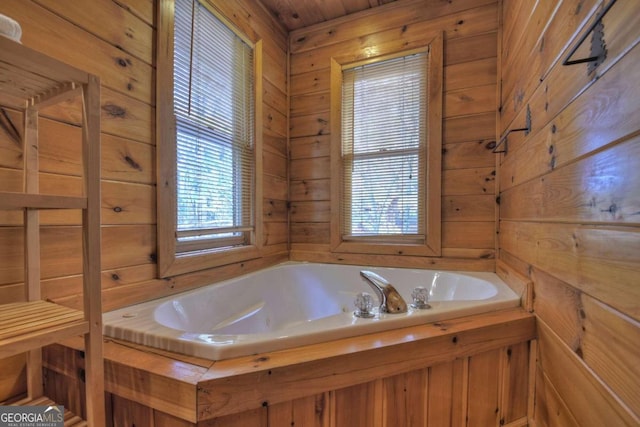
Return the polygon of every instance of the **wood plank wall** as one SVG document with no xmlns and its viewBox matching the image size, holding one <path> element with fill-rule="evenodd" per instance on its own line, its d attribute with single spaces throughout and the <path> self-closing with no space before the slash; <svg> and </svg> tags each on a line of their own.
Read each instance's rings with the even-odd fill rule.
<svg viewBox="0 0 640 427">
<path fill-rule="evenodd" d="M 291 62 L 290 140 L 291 258 L 299 260 L 402 266 L 414 266 L 495 271 L 495 156 L 489 147 L 495 141 L 496 107 L 498 5 L 496 0 L 408 0 L 393 3 L 377 8 L 292 32 L 290 36 Z M 425 44 L 435 31 L 443 31 L 445 41 L 444 58 L 444 113 L 442 222 L 443 256 L 434 258 L 334 254 L 330 252 L 330 148 L 329 97 L 330 59 L 335 56 L 348 62 L 369 57 L 371 49 L 382 55 Z"/>
<path fill-rule="evenodd" d="M 530 107 L 532 130 L 529 135 L 511 133 L 508 154 L 503 157 L 499 168 L 500 210 L 500 243 L 499 264 L 530 278 L 534 288 L 533 308 L 538 320 L 538 332 L 535 409 L 529 416 L 536 426 L 563 426 L 640 425 L 640 238 L 640 86 L 640 4 L 634 0 L 618 0 L 603 22 L 608 57 L 590 74 L 586 65 L 561 66 L 561 62 L 595 15 L 609 0 L 547 0 L 535 2 L 504 2 L 501 60 L 502 78 L 500 132 L 524 126 L 526 107 Z M 575 58 L 589 56 L 588 46 L 579 50 Z"/>
<path fill-rule="evenodd" d="M 287 185 L 287 34 L 264 9 L 252 0 L 210 0 L 214 5 L 243 31 L 264 39 L 263 92 L 264 153 L 263 200 L 264 249 L 262 258 L 209 271 L 161 280 L 157 278 L 155 259 L 156 244 L 155 95 L 155 2 L 151 0 L 88 0 L 81 2 L 67 2 L 56 0 L 3 0 L 0 4 L 0 12 L 17 20 L 22 26 L 25 45 L 98 75 L 102 84 L 102 264 L 103 307 L 107 310 L 158 297 L 234 276 L 288 259 Z M 82 252 L 78 211 L 42 213 L 43 232 L 42 251 L 43 296 L 71 306 L 80 306 Z M 47 110 L 41 120 L 41 189 L 52 194 L 79 194 L 81 189 L 78 183 L 80 138 L 78 109 L 71 105 Z M 22 242 L 21 214 L 0 212 L 0 302 L 23 300 Z M 0 130 L 0 188 L 9 191 L 22 191 L 21 147 Z M 0 401 L 23 390 L 21 375 L 24 357 L 0 361 Z M 14 109 L 9 114 L 20 130 L 22 118 Z"/>
<path fill-rule="evenodd" d="M 275 30 L 278 40 L 265 40 L 265 134 L 264 219 L 268 249 L 261 260 L 206 273 L 159 281 L 155 274 L 154 17 L 153 0 L 97 0 L 72 5 L 54 0 L 6 0 L 0 3 L 0 11 L 22 22 L 24 44 L 99 75 L 102 80 L 103 291 L 106 309 L 200 285 L 213 274 L 218 280 L 286 258 L 287 226 L 285 209 L 288 190 L 292 202 L 291 251 L 293 258 L 334 261 L 328 250 L 329 209 L 328 58 L 337 52 L 358 57 L 362 45 L 374 43 L 393 49 L 420 42 L 420 34 L 431 28 L 445 33 L 445 102 L 443 174 L 443 258 L 431 260 L 386 259 L 388 263 L 422 265 L 433 263 L 448 268 L 494 269 L 495 156 L 486 148 L 495 138 L 496 69 L 502 69 L 500 132 L 521 125 L 529 104 L 533 128 L 529 135 L 511 134 L 508 154 L 502 158 L 498 172 L 500 197 L 500 262 L 533 281 L 539 332 L 535 402 L 530 419 L 539 426 L 596 425 L 635 425 L 639 424 L 640 346 L 640 237 L 637 216 L 640 206 L 640 125 L 639 6 L 635 0 L 619 0 L 605 20 L 608 57 L 591 76 L 585 65 L 561 67 L 562 54 L 604 2 L 597 0 L 503 2 L 500 64 L 497 59 L 498 3 L 488 0 L 428 1 L 432 8 L 418 7 L 410 0 L 365 14 L 366 19 L 341 19 L 293 33 L 291 40 L 291 164 L 287 172 L 286 124 L 287 110 L 286 35 Z M 47 228 L 43 240 L 45 296 L 77 306 L 80 277 L 79 215 L 73 213 L 42 215 Z M 43 120 L 42 187 L 52 192 L 77 192 L 78 112 L 72 107 L 49 111 Z M 0 233 L 0 301 L 20 300 L 22 246 L 19 216 L 2 214 Z M 215 1 L 243 30 L 268 31 L 276 25 L 251 1 L 226 2 Z M 0 184 L 5 190 L 20 189 L 20 149 L 0 131 Z M 0 362 L 0 399 L 20 392 L 22 357 Z M 356 257 L 357 262 L 372 263 L 372 258 Z M 19 124 L 18 114 L 9 112 Z"/>
</svg>

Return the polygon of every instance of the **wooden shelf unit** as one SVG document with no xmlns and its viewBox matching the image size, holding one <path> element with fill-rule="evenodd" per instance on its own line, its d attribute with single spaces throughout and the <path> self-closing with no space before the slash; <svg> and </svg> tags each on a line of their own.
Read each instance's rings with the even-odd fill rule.
<svg viewBox="0 0 640 427">
<path fill-rule="evenodd" d="M 86 386 L 86 424 L 98 427 L 105 426 L 104 381 L 101 287 L 100 237 L 100 82 L 98 77 L 56 60 L 8 39 L 0 36 L 0 105 L 19 109 L 24 112 L 24 132 L 22 137 L 24 188 L 22 193 L 0 191 L 0 210 L 22 210 L 24 214 L 24 268 L 25 302 L 0 304 L 0 359 L 27 351 L 27 401 L 17 403 L 46 402 L 41 404 L 53 404 L 43 394 L 42 361 L 41 347 L 74 336 L 83 335 L 85 340 Z M 40 209 L 82 209 L 83 279 L 83 310 L 76 310 L 41 300 L 40 281 Z M 79 97 L 82 104 L 82 139 L 83 197 L 74 197 L 39 194 L 38 127 L 39 109 Z M 74 415 L 68 425 L 81 425 Z"/>
<path fill-rule="evenodd" d="M 37 398 L 33 399 L 29 398 L 22 399 L 15 402 L 8 404 L 11 406 L 53 406 L 57 404 L 50 399 L 44 396 Z M 90 425 L 87 422 L 72 412 L 65 409 L 64 416 L 64 427 L 86 427 Z"/>
</svg>

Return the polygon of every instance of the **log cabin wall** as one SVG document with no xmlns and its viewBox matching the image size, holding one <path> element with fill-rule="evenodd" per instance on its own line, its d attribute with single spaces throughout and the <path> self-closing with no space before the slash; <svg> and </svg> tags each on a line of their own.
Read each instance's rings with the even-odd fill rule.
<svg viewBox="0 0 640 427">
<path fill-rule="evenodd" d="M 494 271 L 496 213 L 495 190 L 495 157 L 490 148 L 495 140 L 496 126 L 496 107 L 498 4 L 496 0 L 461 0 L 445 2 L 438 0 L 410 0 L 401 1 L 291 32 L 290 139 L 291 258 L 297 260 L 421 267 L 432 266 L 445 269 L 466 269 Z M 378 56 L 425 45 L 437 30 L 444 32 L 444 81 L 442 203 L 442 257 L 379 256 L 354 254 L 332 254 L 330 247 L 330 114 L 330 62 L 332 57 L 351 62 L 368 57 L 372 47 Z"/>
<path fill-rule="evenodd" d="M 52 0 L 3 0 L 0 4 L 0 12 L 18 21 L 23 29 L 22 44 L 100 76 L 102 85 L 101 101 L 102 151 L 102 268 L 103 308 L 107 310 L 166 295 L 261 268 L 287 259 L 287 114 L 287 33 L 264 9 L 251 0 L 211 0 L 212 4 L 242 31 L 263 38 L 263 140 L 264 146 L 263 207 L 264 243 L 262 257 L 248 262 L 164 280 L 158 279 L 155 262 L 156 240 L 155 99 L 155 2 L 151 0 L 94 0 L 79 2 Z M 42 255 L 43 297 L 71 306 L 80 306 L 82 250 L 80 236 L 80 214 L 72 211 L 41 214 L 43 227 Z M 41 190 L 53 194 L 80 194 L 79 175 L 80 130 L 76 125 L 80 117 L 74 105 L 64 108 L 44 110 L 41 121 Z M 0 212 L 0 302 L 23 300 L 22 241 L 21 216 L 17 213 Z M 20 191 L 22 185 L 21 146 L 0 129 L 0 186 L 6 191 Z M 24 391 L 24 358 L 20 356 L 0 362 L 0 401 Z M 22 118 L 9 108 L 8 113 L 21 133 Z"/>
<path fill-rule="evenodd" d="M 242 29 L 268 32 L 275 37 L 265 38 L 264 197 L 265 257 L 252 262 L 208 272 L 221 279 L 286 258 L 288 233 L 293 259 L 336 261 L 329 252 L 328 69 L 327 53 L 374 39 L 396 47 L 417 40 L 425 28 L 445 31 L 445 89 L 443 177 L 443 257 L 431 259 L 387 259 L 392 263 L 460 269 L 494 269 L 495 157 L 486 146 L 495 139 L 495 93 L 500 92 L 499 134 L 524 123 L 528 105 L 533 127 L 530 135 L 511 134 L 508 154 L 501 158 L 498 173 L 500 205 L 498 270 L 520 276 L 533 283 L 538 330 L 535 406 L 529 418 L 538 425 L 633 425 L 639 423 L 640 365 L 639 288 L 640 244 L 638 222 L 640 177 L 638 80 L 640 53 L 637 46 L 640 14 L 635 0 L 619 0 L 604 20 L 608 58 L 590 75 L 586 65 L 561 68 L 562 55 L 604 2 L 595 0 L 504 1 L 502 35 L 498 37 L 499 3 L 485 0 L 430 1 L 432 9 L 412 7 L 410 0 L 375 11 L 294 32 L 291 38 L 291 101 L 314 100 L 290 111 L 290 163 L 287 171 L 287 107 L 286 34 L 252 1 L 211 0 Z M 153 0 L 95 0 L 69 3 L 52 0 L 3 0 L 0 11 L 22 23 L 24 44 L 102 77 L 103 296 L 106 310 L 204 284 L 205 274 L 193 274 L 160 281 L 155 273 L 154 6 Z M 79 215 L 42 215 L 46 230 L 43 245 L 44 295 L 72 306 L 79 305 L 80 263 Z M 77 192 L 78 165 L 74 163 L 80 138 L 76 125 L 77 114 L 72 107 L 50 111 L 43 120 L 42 188 L 68 193 Z M 0 218 L 0 301 L 21 300 L 22 250 L 20 218 L 3 214 Z M 6 191 L 21 187 L 20 148 L 0 131 L 0 183 Z M 20 374 L 23 359 L 0 360 L 0 400 L 24 390 Z M 286 206 L 290 190 L 292 228 L 288 232 Z M 358 255 L 349 261 L 369 263 L 381 260 Z M 503 70 L 501 90 L 496 92 L 496 69 Z M 21 119 L 9 111 L 16 124 Z"/>
<path fill-rule="evenodd" d="M 638 425 L 640 418 L 640 244 L 638 213 L 640 209 L 640 88 L 640 5 L 635 0 L 618 0 L 603 20 L 607 57 L 594 71 L 586 64 L 562 66 L 562 61 L 608 0 L 535 1 L 505 1 L 503 11 L 501 115 L 499 121 L 500 133 L 525 126 L 527 107 L 531 113 L 531 133 L 512 133 L 508 139 L 508 153 L 502 157 L 499 173 L 500 206 L 498 271 L 523 275 L 533 283 L 533 307 L 538 326 L 535 410 L 530 415 L 531 424 L 542 426 Z M 572 59 L 589 57 L 590 35 L 583 46 Z"/>
</svg>

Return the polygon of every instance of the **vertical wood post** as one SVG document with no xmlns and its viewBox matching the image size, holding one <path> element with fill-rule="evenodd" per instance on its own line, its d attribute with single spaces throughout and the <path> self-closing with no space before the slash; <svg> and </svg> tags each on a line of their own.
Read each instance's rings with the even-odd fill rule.
<svg viewBox="0 0 640 427">
<path fill-rule="evenodd" d="M 41 268 L 40 257 L 40 233 L 39 210 L 26 208 L 24 212 L 24 261 L 25 271 L 24 275 L 25 287 L 25 296 L 27 301 L 35 301 L 40 299 L 40 272 Z M 38 129 L 38 110 L 29 105 L 24 112 L 23 159 L 24 193 L 37 194 L 39 190 Z M 41 348 L 27 352 L 27 388 L 29 398 L 33 399 L 43 395 L 42 356 Z"/>
<path fill-rule="evenodd" d="M 86 369 L 87 422 L 91 426 L 99 427 L 104 426 L 105 420 L 104 391 L 104 374 L 102 350 L 101 260 L 101 219 L 100 215 L 101 203 L 100 180 L 100 82 L 98 77 L 90 76 L 89 81 L 83 88 L 83 132 L 82 136 L 85 195 L 87 199 L 87 209 L 83 211 L 83 261 L 84 265 L 83 292 L 85 315 L 90 324 L 90 334 L 85 335 Z"/>
</svg>

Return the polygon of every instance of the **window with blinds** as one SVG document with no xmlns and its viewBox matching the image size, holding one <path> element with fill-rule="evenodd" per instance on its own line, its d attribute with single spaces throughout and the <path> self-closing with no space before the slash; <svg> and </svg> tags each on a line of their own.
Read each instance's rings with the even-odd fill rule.
<svg viewBox="0 0 640 427">
<path fill-rule="evenodd" d="M 409 55 L 358 66 L 342 69 L 342 180 L 343 184 L 341 209 L 342 241 L 356 240 L 390 242 L 422 242 L 425 238 L 425 221 L 426 175 L 428 52 L 420 52 Z"/>
<path fill-rule="evenodd" d="M 249 244 L 253 230 L 254 170 L 254 70 L 253 49 L 197 0 L 175 0 L 174 52 L 174 108 L 177 136 L 177 252 L 186 252 L 216 248 L 240 246 Z"/>
</svg>

